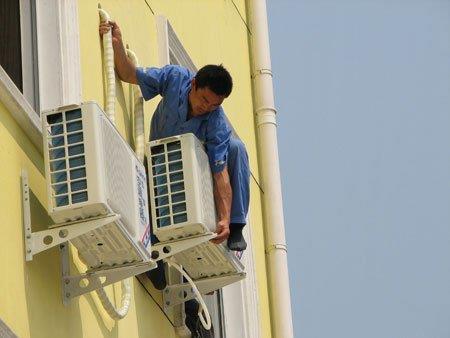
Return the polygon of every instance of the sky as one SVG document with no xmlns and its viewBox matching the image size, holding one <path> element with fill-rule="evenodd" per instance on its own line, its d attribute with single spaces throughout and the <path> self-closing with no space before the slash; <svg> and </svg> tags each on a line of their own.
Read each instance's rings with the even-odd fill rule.
<svg viewBox="0 0 450 338">
<path fill-rule="evenodd" d="M 449 338 L 450 331 L 450 0 L 277 0 L 267 1 L 279 144 L 292 305 L 295 338 Z"/>
</svg>

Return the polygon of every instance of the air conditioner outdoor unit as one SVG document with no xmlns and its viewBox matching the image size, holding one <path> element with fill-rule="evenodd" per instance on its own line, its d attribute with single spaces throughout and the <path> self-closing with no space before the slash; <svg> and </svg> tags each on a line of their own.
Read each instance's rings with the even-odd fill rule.
<svg viewBox="0 0 450 338">
<path fill-rule="evenodd" d="M 148 142 L 147 150 L 148 171 L 153 231 L 159 241 L 166 243 L 175 242 L 180 239 L 213 233 L 216 228 L 216 214 L 213 191 L 213 180 L 207 156 L 202 143 L 192 134 L 185 134 Z M 244 267 L 233 253 L 224 244 L 218 245 L 207 241 L 173 255 L 174 259 L 182 265 L 192 278 L 196 280 L 209 277 L 236 274 L 245 277 Z"/>
<path fill-rule="evenodd" d="M 154 234 L 161 242 L 214 231 L 216 226 L 216 215 L 213 194 L 212 176 L 209 166 L 208 158 L 200 141 L 192 134 L 184 134 L 179 136 L 171 137 L 150 142 L 150 149 L 148 158 L 150 171 L 149 173 L 151 204 Z"/>
<path fill-rule="evenodd" d="M 115 214 L 120 214 L 120 219 L 72 239 L 71 243 L 77 248 L 79 255 L 90 269 L 95 269 L 147 261 L 151 258 L 147 187 L 145 168 L 139 161 L 130 147 L 98 105 L 93 102 L 87 102 L 77 106 L 63 107 L 43 113 L 43 125 L 45 168 L 48 192 L 48 211 L 54 222 L 58 224 Z"/>
</svg>

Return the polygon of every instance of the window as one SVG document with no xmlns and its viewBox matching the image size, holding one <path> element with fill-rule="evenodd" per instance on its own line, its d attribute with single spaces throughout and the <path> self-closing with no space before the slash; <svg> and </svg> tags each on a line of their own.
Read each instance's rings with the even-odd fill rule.
<svg viewBox="0 0 450 338">
<path fill-rule="evenodd" d="M 36 28 L 36 13 L 35 2 L 31 0 L 12 0 L 8 1 L 1 1 L 0 6 L 0 46 L 0 64 L 26 99 L 35 110 L 39 112 L 38 77 L 37 63 Z"/>
</svg>

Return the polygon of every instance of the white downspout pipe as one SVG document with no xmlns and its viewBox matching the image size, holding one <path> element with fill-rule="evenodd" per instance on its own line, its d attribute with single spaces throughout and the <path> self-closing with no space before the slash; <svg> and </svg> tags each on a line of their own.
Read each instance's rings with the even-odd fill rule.
<svg viewBox="0 0 450 338">
<path fill-rule="evenodd" d="M 272 332 L 273 338 L 293 338 L 293 331 L 287 258 L 287 251 L 285 235 L 280 174 L 277 141 L 276 118 L 276 111 L 274 103 L 268 29 L 266 6 L 265 0 L 247 0 L 248 17 L 250 26 L 251 57 L 254 94 L 254 107 L 258 136 L 258 156 L 260 165 L 261 181 L 263 192 L 263 209 L 265 233 L 265 241 L 266 261 L 268 270 L 270 310 Z"/>
</svg>

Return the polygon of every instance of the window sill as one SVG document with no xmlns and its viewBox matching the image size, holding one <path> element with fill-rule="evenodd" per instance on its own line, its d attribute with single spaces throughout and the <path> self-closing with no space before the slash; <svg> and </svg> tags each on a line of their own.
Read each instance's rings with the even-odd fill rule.
<svg viewBox="0 0 450 338">
<path fill-rule="evenodd" d="M 41 126 L 39 115 L 34 110 L 26 100 L 23 95 L 15 85 L 1 66 L 0 67 L 0 100 L 18 124 L 22 128 L 41 154 L 43 153 L 43 150 Z"/>
</svg>

